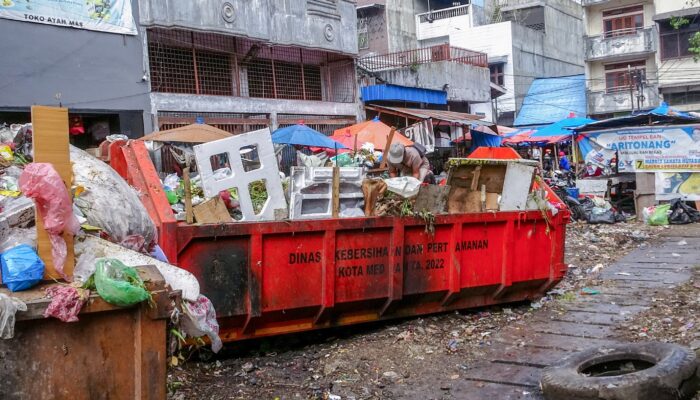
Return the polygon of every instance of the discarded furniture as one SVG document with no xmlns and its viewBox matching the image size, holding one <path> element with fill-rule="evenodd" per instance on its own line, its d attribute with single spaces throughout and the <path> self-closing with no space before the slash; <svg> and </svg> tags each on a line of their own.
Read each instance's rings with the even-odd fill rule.
<svg viewBox="0 0 700 400">
<path fill-rule="evenodd" d="M 333 167 L 325 167 L 308 168 L 303 167 L 292 167 L 290 174 L 290 219 L 312 219 L 331 218 L 332 212 L 332 195 Z M 339 188 L 340 212 L 355 208 L 362 209 L 364 205 L 364 196 L 362 190 L 362 183 L 364 179 L 362 168 L 352 167 L 339 168 L 340 183 Z"/>
<path fill-rule="evenodd" d="M 506 160 L 496 159 L 454 158 L 447 162 L 449 170 L 447 183 L 450 187 L 448 198 L 448 210 L 449 214 L 462 213 L 469 213 L 489 211 L 523 211 L 528 209 L 527 202 L 534 180 L 537 161 L 520 159 Z"/>
</svg>

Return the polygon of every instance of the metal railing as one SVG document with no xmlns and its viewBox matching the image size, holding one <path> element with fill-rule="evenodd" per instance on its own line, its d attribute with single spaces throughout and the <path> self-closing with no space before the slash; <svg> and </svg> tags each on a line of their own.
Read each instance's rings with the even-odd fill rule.
<svg viewBox="0 0 700 400">
<path fill-rule="evenodd" d="M 480 67 L 488 67 L 487 54 L 457 47 L 453 47 L 446 44 L 407 51 L 371 56 L 358 59 L 358 65 L 362 68 L 372 72 L 409 67 L 413 68 L 421 64 L 425 64 L 442 61 L 450 61 Z"/>
<path fill-rule="evenodd" d="M 415 15 L 419 18 L 420 23 L 430 23 L 434 21 L 467 15 L 469 14 L 469 9 L 470 5 L 468 4 L 438 10 L 419 14 Z"/>
</svg>

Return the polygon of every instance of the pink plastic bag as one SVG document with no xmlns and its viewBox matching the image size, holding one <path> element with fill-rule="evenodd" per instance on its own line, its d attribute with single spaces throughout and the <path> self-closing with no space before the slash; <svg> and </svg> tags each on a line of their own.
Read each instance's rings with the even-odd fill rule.
<svg viewBox="0 0 700 400">
<path fill-rule="evenodd" d="M 19 182 L 20 189 L 26 197 L 34 199 L 37 209 L 42 218 L 44 228 L 48 232 L 52 248 L 52 257 L 54 268 L 64 279 L 69 280 L 63 271 L 67 255 L 67 246 L 62 236 L 64 232 L 75 235 L 80 228 L 79 222 L 73 213 L 72 205 L 69 193 L 57 171 L 49 163 L 31 163 L 26 166 L 20 177 Z"/>
<path fill-rule="evenodd" d="M 58 286 L 51 286 L 45 290 L 47 297 L 52 298 L 51 302 L 43 314 L 45 318 L 54 317 L 64 322 L 78 322 L 78 315 L 82 308 L 89 298 L 90 291 L 76 288 L 72 286 L 67 286 L 62 285 Z"/>
</svg>

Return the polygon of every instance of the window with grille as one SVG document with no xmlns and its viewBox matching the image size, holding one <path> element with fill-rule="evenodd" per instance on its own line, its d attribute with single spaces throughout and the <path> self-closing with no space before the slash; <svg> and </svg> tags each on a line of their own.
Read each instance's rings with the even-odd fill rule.
<svg viewBox="0 0 700 400">
<path fill-rule="evenodd" d="M 613 10 L 603 11 L 603 17 L 604 33 L 605 37 L 611 37 L 635 34 L 637 30 L 643 27 L 644 23 L 643 5 L 637 5 Z"/>
<path fill-rule="evenodd" d="M 665 60 L 677 58 L 693 57 L 694 55 L 690 50 L 690 39 L 698 32 L 700 32 L 700 21 L 693 21 L 679 29 L 673 27 L 670 20 L 659 22 L 659 31 L 661 47 L 661 60 Z"/>
<path fill-rule="evenodd" d="M 504 69 L 505 63 L 495 63 L 490 65 L 489 64 L 490 74 L 490 79 L 492 83 L 502 86 L 504 86 Z"/>
<path fill-rule="evenodd" d="M 625 63 L 622 63 L 605 65 L 605 69 L 606 91 L 609 92 L 628 90 L 633 83 L 631 78 L 629 69 L 636 70 L 645 70 L 647 61 L 643 60 Z"/>
<path fill-rule="evenodd" d="M 284 99 L 342 102 L 355 102 L 355 72 L 352 57 L 321 51 L 285 46 L 272 46 L 247 39 L 224 35 L 177 30 L 155 29 L 148 30 L 148 42 L 152 87 L 154 92 Z"/>
</svg>

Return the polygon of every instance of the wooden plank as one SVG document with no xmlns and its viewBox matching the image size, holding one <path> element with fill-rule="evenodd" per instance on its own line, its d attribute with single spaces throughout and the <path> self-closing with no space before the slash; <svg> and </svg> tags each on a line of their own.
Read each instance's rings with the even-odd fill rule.
<svg viewBox="0 0 700 400">
<path fill-rule="evenodd" d="M 192 199 L 190 187 L 191 187 L 190 178 L 190 168 L 188 167 L 183 170 L 183 179 L 182 183 L 184 188 L 185 198 L 185 204 L 186 220 L 187 224 L 192 224 L 194 221 L 194 216 L 192 204 Z"/>
<path fill-rule="evenodd" d="M 33 134 L 33 149 L 35 162 L 50 163 L 61 177 L 66 187 L 70 191 L 72 180 L 72 169 L 70 161 L 69 144 L 69 138 L 68 109 L 42 106 L 32 106 L 31 111 Z M 44 229 L 40 215 L 36 212 L 37 220 L 37 247 L 39 256 L 44 262 L 46 267 L 44 279 L 51 280 L 60 278 L 54 266 L 51 254 L 51 246 L 48 233 Z M 67 276 L 73 275 L 74 261 L 74 255 L 73 236 L 66 232 L 63 236 L 67 246 L 67 254 L 64 272 Z"/>
<path fill-rule="evenodd" d="M 395 127 L 392 127 L 387 139 L 387 143 L 385 147 L 387 148 L 383 149 L 384 155 L 382 158 L 381 165 L 380 163 L 380 168 L 387 168 L 388 159 L 388 155 L 393 139 L 396 129 Z"/>
<path fill-rule="evenodd" d="M 332 218 L 339 218 L 340 206 L 340 173 L 339 168 L 337 165 L 333 167 L 332 193 Z"/>
</svg>

